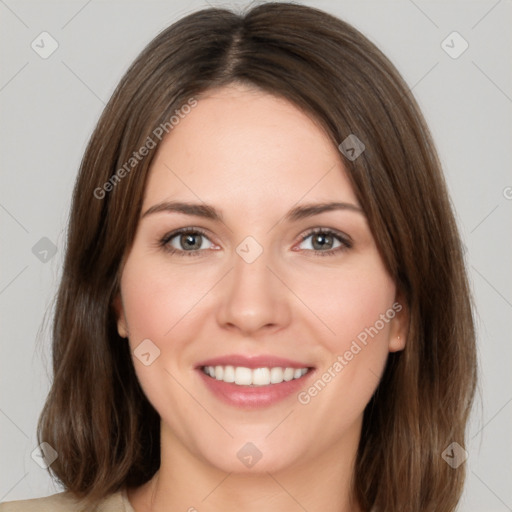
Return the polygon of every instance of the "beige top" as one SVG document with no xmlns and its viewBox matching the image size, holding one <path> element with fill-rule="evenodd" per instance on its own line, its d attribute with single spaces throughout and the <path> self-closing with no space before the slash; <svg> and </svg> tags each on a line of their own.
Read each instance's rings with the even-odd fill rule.
<svg viewBox="0 0 512 512">
<path fill-rule="evenodd" d="M 13 501 L 0 503 L 0 512 L 93 512 L 84 509 L 79 506 L 79 500 L 66 491 L 46 497 L 24 500 Z M 128 499 L 125 488 L 120 491 L 111 495 L 103 500 L 94 512 L 135 512 Z"/>
<path fill-rule="evenodd" d="M 68 493 L 63 492 L 46 497 L 24 500 L 13 501 L 0 503 L 0 512 L 135 512 L 128 499 L 125 488 L 120 491 L 111 495 L 103 500 L 94 511 L 86 510 L 79 507 L 78 500 Z M 377 512 L 373 508 L 371 512 Z"/>
</svg>

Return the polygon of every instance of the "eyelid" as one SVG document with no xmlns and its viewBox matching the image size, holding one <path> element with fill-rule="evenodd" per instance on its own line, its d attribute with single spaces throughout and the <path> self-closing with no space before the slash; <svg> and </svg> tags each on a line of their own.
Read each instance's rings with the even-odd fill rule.
<svg viewBox="0 0 512 512">
<path fill-rule="evenodd" d="M 334 256 L 352 248 L 353 246 L 353 241 L 350 236 L 334 228 L 322 227 L 317 227 L 309 230 L 304 234 L 301 235 L 298 243 L 301 243 L 311 236 L 317 234 L 331 236 L 340 242 L 340 246 L 330 249 L 322 251 L 320 250 L 305 250 L 297 249 L 297 251 L 304 251 L 307 253 L 312 253 L 313 257 L 320 256 Z"/>
<path fill-rule="evenodd" d="M 332 235 L 348 245 L 352 246 L 353 242 L 352 238 L 347 234 L 333 228 L 323 227 L 315 227 L 317 228 L 312 228 L 305 233 L 301 235 L 299 241 L 303 241 L 310 236 L 316 234 L 323 234 Z"/>
<path fill-rule="evenodd" d="M 217 245 L 210 239 L 210 235 L 202 228 L 197 227 L 193 226 L 185 226 L 187 227 L 179 228 L 167 233 L 157 241 L 157 246 L 172 254 L 181 254 L 187 256 L 192 256 L 199 255 L 205 250 L 186 251 L 169 246 L 169 242 L 176 237 L 182 234 L 192 233 L 193 234 L 198 234 L 206 238 L 214 245 Z"/>
</svg>

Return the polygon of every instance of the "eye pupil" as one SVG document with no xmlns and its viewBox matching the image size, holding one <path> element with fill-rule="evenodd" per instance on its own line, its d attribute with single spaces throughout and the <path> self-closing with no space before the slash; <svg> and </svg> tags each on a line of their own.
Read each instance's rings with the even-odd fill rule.
<svg viewBox="0 0 512 512">
<path fill-rule="evenodd" d="M 332 246 L 332 239 L 329 245 L 329 242 L 325 240 L 327 239 L 331 239 L 332 237 L 331 235 L 319 234 L 318 234 L 313 237 L 313 247 L 316 249 L 320 248 L 320 249 L 325 247 L 326 245 L 330 247 L 331 244 Z M 316 247 L 315 244 L 319 244 L 319 247 Z"/>
<path fill-rule="evenodd" d="M 197 243 L 197 239 L 199 239 L 201 235 L 191 234 L 186 234 L 181 236 L 181 240 L 180 241 L 183 247 L 188 248 L 195 249 L 199 249 L 201 246 L 201 242 Z M 196 243 L 193 242 L 195 241 Z"/>
</svg>

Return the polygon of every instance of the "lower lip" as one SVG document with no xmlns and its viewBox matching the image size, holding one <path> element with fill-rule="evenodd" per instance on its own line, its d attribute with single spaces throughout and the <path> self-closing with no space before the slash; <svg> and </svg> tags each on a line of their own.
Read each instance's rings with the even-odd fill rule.
<svg viewBox="0 0 512 512">
<path fill-rule="evenodd" d="M 227 383 L 223 381 L 215 379 L 205 374 L 201 369 L 197 369 L 206 386 L 217 398 L 230 405 L 243 408 L 260 408 L 270 406 L 282 400 L 304 388 L 306 380 L 315 372 L 312 368 L 306 374 L 299 378 L 277 384 L 273 384 L 261 386 L 242 386 L 232 383 Z"/>
</svg>

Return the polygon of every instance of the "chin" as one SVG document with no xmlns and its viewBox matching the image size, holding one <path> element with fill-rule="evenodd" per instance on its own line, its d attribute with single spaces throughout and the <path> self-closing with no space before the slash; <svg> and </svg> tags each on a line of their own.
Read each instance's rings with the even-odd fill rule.
<svg viewBox="0 0 512 512">
<path fill-rule="evenodd" d="M 281 443 L 281 450 L 265 440 L 263 435 L 259 441 L 257 438 L 252 441 L 246 440 L 242 441 L 236 440 L 230 440 L 230 442 L 223 445 L 217 445 L 216 450 L 212 451 L 211 448 L 203 451 L 202 456 L 208 463 L 225 472 L 240 474 L 257 474 L 278 472 L 291 466 L 296 462 L 298 450 L 294 450 L 292 446 Z"/>
</svg>

